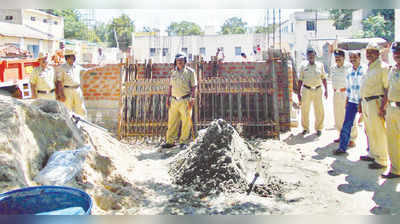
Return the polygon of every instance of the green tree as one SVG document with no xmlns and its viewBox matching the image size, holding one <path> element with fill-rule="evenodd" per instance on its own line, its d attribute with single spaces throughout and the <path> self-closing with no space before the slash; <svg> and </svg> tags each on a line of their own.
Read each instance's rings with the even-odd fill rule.
<svg viewBox="0 0 400 224">
<path fill-rule="evenodd" d="M 71 39 L 88 40 L 90 35 L 91 36 L 92 36 L 87 26 L 80 20 L 81 16 L 78 10 L 74 9 L 41 9 L 41 10 L 53 15 L 60 16 L 64 17 L 64 38 L 67 39 Z"/>
<path fill-rule="evenodd" d="M 355 9 L 331 9 L 329 10 L 330 16 L 330 18 L 334 20 L 334 22 L 333 26 L 334 26 L 338 29 L 342 29 L 342 30 L 346 29 L 352 25 L 352 14 Z"/>
<path fill-rule="evenodd" d="M 204 34 L 204 33 L 199 25 L 195 23 L 186 21 L 181 21 L 180 23 L 174 22 L 171 23 L 168 27 L 166 31 L 167 32 L 169 36 L 178 35 L 200 35 Z"/>
<path fill-rule="evenodd" d="M 107 35 L 108 29 L 107 31 L 107 26 L 106 24 L 101 22 L 102 23 L 99 23 L 97 22 L 93 29 L 97 37 L 98 41 L 94 41 L 97 42 L 107 42 Z"/>
<path fill-rule="evenodd" d="M 271 25 L 267 27 L 263 26 L 258 26 L 254 27 L 254 33 L 272 33 L 273 31 L 273 26 Z M 275 26 L 275 29 L 279 27 L 280 26 Z"/>
<path fill-rule="evenodd" d="M 132 34 L 135 30 L 134 21 L 130 19 L 129 15 L 123 14 L 119 17 L 113 19 L 107 26 L 107 40 L 110 47 L 115 47 L 120 46 L 118 47 L 122 50 L 127 50 L 128 48 L 132 43 Z M 117 41 L 115 37 L 115 35 L 117 37 Z M 117 43 L 118 40 L 118 45 Z"/>
<path fill-rule="evenodd" d="M 380 37 L 392 42 L 394 37 L 393 30 L 387 29 L 388 25 L 387 23 L 388 23 L 382 15 L 379 14 L 375 16 L 371 16 L 366 19 L 362 21 L 363 29 L 356 37 L 370 38 L 373 37 Z"/>
<path fill-rule="evenodd" d="M 221 28 L 221 33 L 224 34 L 244 34 L 248 31 L 247 22 L 242 21 L 242 19 L 238 17 L 233 17 L 228 19 L 224 22 L 224 23 Z"/>
</svg>

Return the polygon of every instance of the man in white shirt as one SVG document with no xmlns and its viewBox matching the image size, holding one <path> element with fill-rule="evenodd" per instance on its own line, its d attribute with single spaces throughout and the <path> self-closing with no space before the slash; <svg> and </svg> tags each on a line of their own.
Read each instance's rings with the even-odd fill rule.
<svg viewBox="0 0 400 224">
<path fill-rule="evenodd" d="M 332 86 L 334 94 L 333 99 L 334 118 L 335 122 L 335 127 L 340 134 L 344 120 L 345 116 L 346 100 L 346 75 L 348 74 L 348 70 L 351 68 L 351 64 L 345 63 L 345 53 L 342 49 L 337 49 L 333 51 L 335 58 L 336 64 L 331 68 Z M 352 128 L 351 134 L 351 138 L 349 143 L 349 147 L 355 147 L 355 140 L 357 136 L 357 128 L 356 126 Z M 333 141 L 336 142 L 340 142 L 340 137 Z"/>
</svg>

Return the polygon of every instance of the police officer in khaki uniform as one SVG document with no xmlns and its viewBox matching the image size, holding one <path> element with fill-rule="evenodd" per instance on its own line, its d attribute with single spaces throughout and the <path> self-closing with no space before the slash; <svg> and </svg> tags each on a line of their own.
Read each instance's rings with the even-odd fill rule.
<svg viewBox="0 0 400 224">
<path fill-rule="evenodd" d="M 303 130 L 302 134 L 306 134 L 309 133 L 309 112 L 311 103 L 313 103 L 315 115 L 315 127 L 318 136 L 320 136 L 323 128 L 324 116 L 324 111 L 322 99 L 322 91 L 321 84 L 323 84 L 325 89 L 325 98 L 328 97 L 326 77 L 323 64 L 319 62 L 315 61 L 316 52 L 313 48 L 309 47 L 306 52 L 307 52 L 307 61 L 302 64 L 300 68 L 300 74 L 298 88 L 298 96 L 301 103 L 301 119 Z"/>
<path fill-rule="evenodd" d="M 391 168 L 389 173 L 381 175 L 384 178 L 400 178 L 400 42 L 394 42 L 392 46 L 393 58 L 396 63 L 391 69 L 389 73 L 388 99 L 387 111 L 386 118 L 387 136 L 388 144 L 388 152 L 391 163 Z"/>
<path fill-rule="evenodd" d="M 175 57 L 175 69 L 170 74 L 170 79 L 169 96 L 166 104 L 169 108 L 168 119 L 168 128 L 166 136 L 166 143 L 162 145 L 162 148 L 170 148 L 174 146 L 175 139 L 177 138 L 179 123 L 182 122 L 181 136 L 179 140 L 181 147 L 185 147 L 189 141 L 190 132 L 192 127 L 192 106 L 194 105 L 196 93 L 197 81 L 194 70 L 186 66 L 186 57 L 184 53 L 178 53 Z"/>
<path fill-rule="evenodd" d="M 74 63 L 76 59 L 74 50 L 66 49 L 64 54 L 65 56 L 66 63 L 60 66 L 57 70 L 58 71 L 57 76 L 57 84 L 59 91 L 60 96 L 59 97 L 60 101 L 64 102 L 65 106 L 70 110 L 79 115 L 86 117 L 86 107 L 85 109 L 83 94 L 80 86 L 81 80 L 81 72 L 89 71 Z"/>
<path fill-rule="evenodd" d="M 364 121 L 369 144 L 369 151 L 367 156 L 361 156 L 359 160 L 368 161 L 372 161 L 373 163 L 368 165 L 370 169 L 380 169 L 387 166 L 387 135 L 384 118 L 384 109 L 387 99 L 384 95 L 388 87 L 388 73 L 389 69 L 388 65 L 383 62 L 379 59 L 380 53 L 379 46 L 375 43 L 369 43 L 366 49 L 366 56 L 369 63 L 366 73 L 362 77 L 360 90 L 361 102 L 361 109 Z"/>
<path fill-rule="evenodd" d="M 48 99 L 52 100 L 56 100 L 55 92 L 55 86 L 56 78 L 54 68 L 50 66 L 48 66 L 48 56 L 41 52 L 40 51 L 38 59 L 39 63 L 39 66 L 35 68 L 34 69 L 31 75 L 30 81 L 32 93 L 32 98 Z"/>
<path fill-rule="evenodd" d="M 346 76 L 351 68 L 351 64 L 345 63 L 345 53 L 342 49 L 337 49 L 332 53 L 334 53 L 336 65 L 331 68 L 332 85 L 334 94 L 333 100 L 333 104 L 335 125 L 336 129 L 340 134 L 344 120 L 345 115 L 346 99 Z M 357 127 L 358 126 L 354 125 L 351 131 L 351 139 L 349 143 L 349 147 L 355 147 L 355 140 L 357 136 Z M 334 142 L 340 142 L 340 136 L 338 139 L 334 140 Z"/>
</svg>

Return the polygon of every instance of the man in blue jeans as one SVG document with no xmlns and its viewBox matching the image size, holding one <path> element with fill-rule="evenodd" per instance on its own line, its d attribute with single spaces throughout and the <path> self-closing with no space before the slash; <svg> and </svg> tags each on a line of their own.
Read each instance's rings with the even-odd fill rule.
<svg viewBox="0 0 400 224">
<path fill-rule="evenodd" d="M 360 96 L 360 91 L 361 79 L 363 75 L 364 75 L 366 71 L 366 67 L 360 64 L 360 59 L 361 55 L 360 51 L 352 51 L 348 53 L 352 66 L 348 73 L 346 77 L 346 93 L 347 97 L 346 102 L 346 108 L 345 117 L 340 134 L 340 144 L 338 149 L 333 151 L 333 155 L 342 155 L 347 153 L 346 151 L 350 140 L 350 136 L 351 130 L 353 126 L 356 115 L 359 110 L 361 97 Z"/>
</svg>

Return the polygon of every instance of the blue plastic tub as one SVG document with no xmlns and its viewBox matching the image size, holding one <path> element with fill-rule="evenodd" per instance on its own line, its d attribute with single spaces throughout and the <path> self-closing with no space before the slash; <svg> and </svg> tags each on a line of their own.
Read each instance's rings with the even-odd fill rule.
<svg viewBox="0 0 400 224">
<path fill-rule="evenodd" d="M 55 186 L 39 186 L 37 187 L 31 187 L 19 189 L 0 194 L 0 215 L 17 215 L 21 214 L 40 215 L 91 215 L 92 201 L 88 194 L 76 188 Z"/>
</svg>

